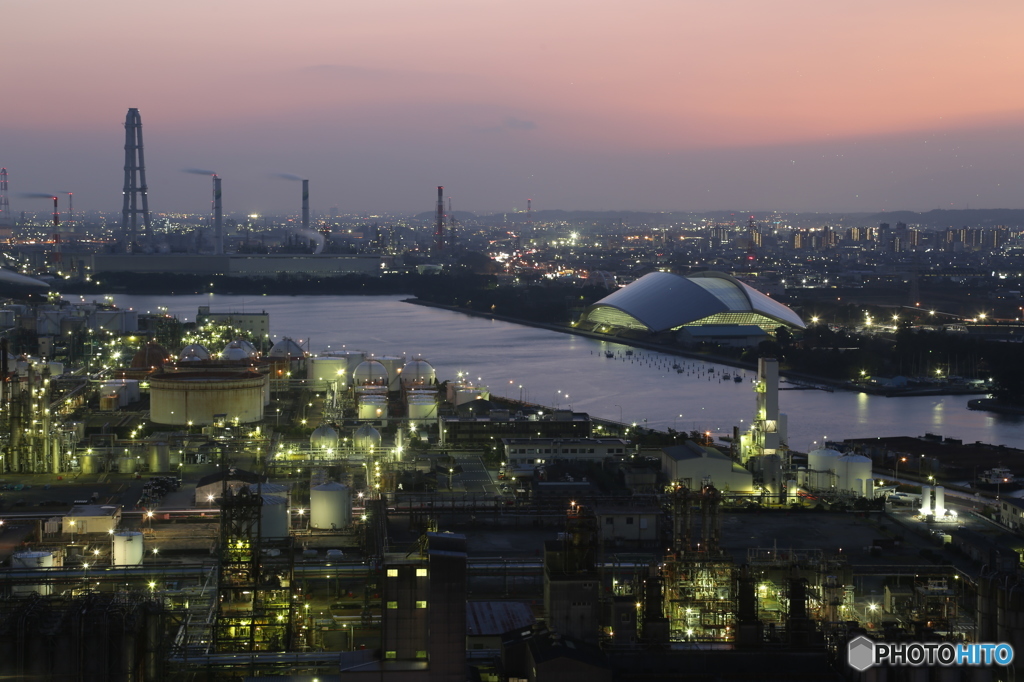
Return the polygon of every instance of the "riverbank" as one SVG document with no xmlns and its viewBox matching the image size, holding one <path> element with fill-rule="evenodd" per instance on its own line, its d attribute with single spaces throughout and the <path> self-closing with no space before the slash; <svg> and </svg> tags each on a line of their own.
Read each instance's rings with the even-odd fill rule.
<svg viewBox="0 0 1024 682">
<path fill-rule="evenodd" d="M 638 348 L 690 359 L 701 360 L 744 370 L 756 371 L 756 363 L 746 362 L 730 357 L 703 352 L 691 351 L 677 347 L 634 339 L 625 339 L 606 334 L 579 329 L 569 325 L 538 322 L 532 320 L 472 310 L 410 297 L 403 302 L 465 314 L 469 316 L 502 321 L 520 325 L 577 335 L 595 340 Z M 989 391 L 959 386 L 942 386 L 912 387 L 903 389 L 860 386 L 847 381 L 839 381 L 792 370 L 780 369 L 780 376 L 802 389 L 831 391 L 837 389 L 849 392 L 864 393 L 889 397 L 908 397 L 983 394 Z"/>
</svg>

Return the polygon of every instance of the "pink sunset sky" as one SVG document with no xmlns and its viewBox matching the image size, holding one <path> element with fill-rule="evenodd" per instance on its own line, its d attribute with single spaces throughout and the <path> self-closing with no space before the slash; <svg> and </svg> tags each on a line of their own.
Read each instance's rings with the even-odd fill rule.
<svg viewBox="0 0 1024 682">
<path fill-rule="evenodd" d="M 209 168 L 223 177 L 226 212 L 268 213 L 297 211 L 297 186 L 271 175 L 284 172 L 310 178 L 314 212 L 415 212 L 432 210 L 437 185 L 445 185 L 457 210 L 521 211 L 530 197 L 535 209 L 866 211 L 947 208 L 1024 208 L 1024 40 L 1024 2 L 1012 1 L 883 0 L 648 0 L 623 1 L 379 0 L 357 3 L 338 0 L 179 0 L 162 3 L 103 0 L 10 1 L 3 8 L 0 163 L 10 171 L 12 210 L 46 210 L 18 193 L 75 191 L 75 209 L 120 210 L 125 111 L 137 106 L 143 118 L 151 209 L 158 211 L 207 211 L 210 187 L 202 178 L 180 172 L 185 167 Z"/>
</svg>

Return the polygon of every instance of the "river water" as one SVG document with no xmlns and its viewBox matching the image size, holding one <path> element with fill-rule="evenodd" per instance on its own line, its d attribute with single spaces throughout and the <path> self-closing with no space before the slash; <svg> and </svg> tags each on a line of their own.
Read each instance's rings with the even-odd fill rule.
<svg viewBox="0 0 1024 682">
<path fill-rule="evenodd" d="M 572 335 L 410 304 L 398 296 L 247 296 L 201 294 L 157 297 L 114 295 L 116 306 L 154 312 L 161 305 L 183 320 L 194 320 L 199 305 L 209 305 L 212 312 L 269 312 L 272 337 L 291 336 L 314 352 L 345 347 L 374 353 L 421 355 L 436 368 L 439 380 L 454 379 L 459 371 L 489 386 L 493 395 L 585 411 L 602 418 L 647 424 L 651 428 L 729 432 L 733 425 L 749 426 L 756 402 L 750 381 L 754 373 L 638 349 L 626 357 L 625 346 Z M 857 437 L 916 436 L 931 433 L 962 439 L 1024 448 L 1024 417 L 999 415 L 966 409 L 969 396 L 905 397 L 893 398 L 841 391 L 781 390 L 780 409 L 788 415 L 790 448 L 806 450 L 823 441 Z M 742 375 L 742 383 L 720 379 L 721 371 Z M 676 362 L 684 367 L 682 375 L 671 368 Z M 605 351 L 611 350 L 616 357 L 607 359 Z"/>
</svg>

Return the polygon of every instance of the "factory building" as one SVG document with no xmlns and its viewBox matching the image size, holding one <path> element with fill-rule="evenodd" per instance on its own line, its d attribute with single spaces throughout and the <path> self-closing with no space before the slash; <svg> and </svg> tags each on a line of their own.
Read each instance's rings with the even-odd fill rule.
<svg viewBox="0 0 1024 682">
<path fill-rule="evenodd" d="M 268 337 L 270 329 L 269 322 L 269 314 L 264 311 L 257 313 L 241 313 L 237 312 L 221 313 L 211 313 L 209 306 L 199 306 L 196 318 L 196 326 L 202 326 L 210 322 L 235 328 L 248 333 L 259 339 L 264 339 Z"/>
<path fill-rule="evenodd" d="M 752 325 L 770 334 L 780 326 L 799 330 L 806 326 L 800 317 L 789 308 L 735 278 L 720 272 L 703 272 L 685 276 L 664 272 L 654 272 L 646 275 L 588 307 L 579 323 L 582 327 L 599 331 L 621 329 L 652 333 L 675 332 L 692 327 L 713 328 L 719 337 L 750 337 Z"/>
<path fill-rule="evenodd" d="M 444 415 L 440 417 L 442 444 L 449 445 L 479 443 L 489 444 L 503 439 L 522 439 L 531 437 L 551 439 L 582 439 L 591 436 L 593 423 L 589 414 L 564 410 L 554 411 L 538 418 L 511 413 L 506 409 L 493 408 L 489 401 L 475 400 L 462 405 L 457 416 Z M 463 413 L 463 409 L 477 406 L 486 407 L 485 411 Z"/>
<path fill-rule="evenodd" d="M 736 493 L 749 493 L 753 491 L 753 474 L 728 456 L 711 447 L 701 445 L 687 440 L 684 444 L 663 448 L 661 452 L 662 470 L 671 482 L 693 489 L 700 489 L 707 481 L 720 490 Z"/>
<path fill-rule="evenodd" d="M 589 438 L 567 439 L 545 438 L 502 438 L 507 469 L 517 477 L 532 476 L 535 467 L 562 462 L 591 462 L 600 463 L 610 457 L 622 459 L 630 452 L 628 440 L 614 438 Z"/>
<path fill-rule="evenodd" d="M 110 533 L 117 528 L 121 520 L 121 506 L 91 505 L 75 505 L 62 517 L 62 534 L 67 535 L 83 535 L 105 533 Z"/>
</svg>

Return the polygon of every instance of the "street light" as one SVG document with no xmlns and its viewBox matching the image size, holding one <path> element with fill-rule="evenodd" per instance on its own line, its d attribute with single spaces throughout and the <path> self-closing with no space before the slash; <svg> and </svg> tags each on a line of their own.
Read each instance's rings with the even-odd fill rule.
<svg viewBox="0 0 1024 682">
<path fill-rule="evenodd" d="M 895 465 L 894 472 L 894 478 L 897 485 L 899 484 L 898 475 L 898 467 L 900 462 L 907 462 L 906 456 L 901 458 L 897 458 Z"/>
</svg>

